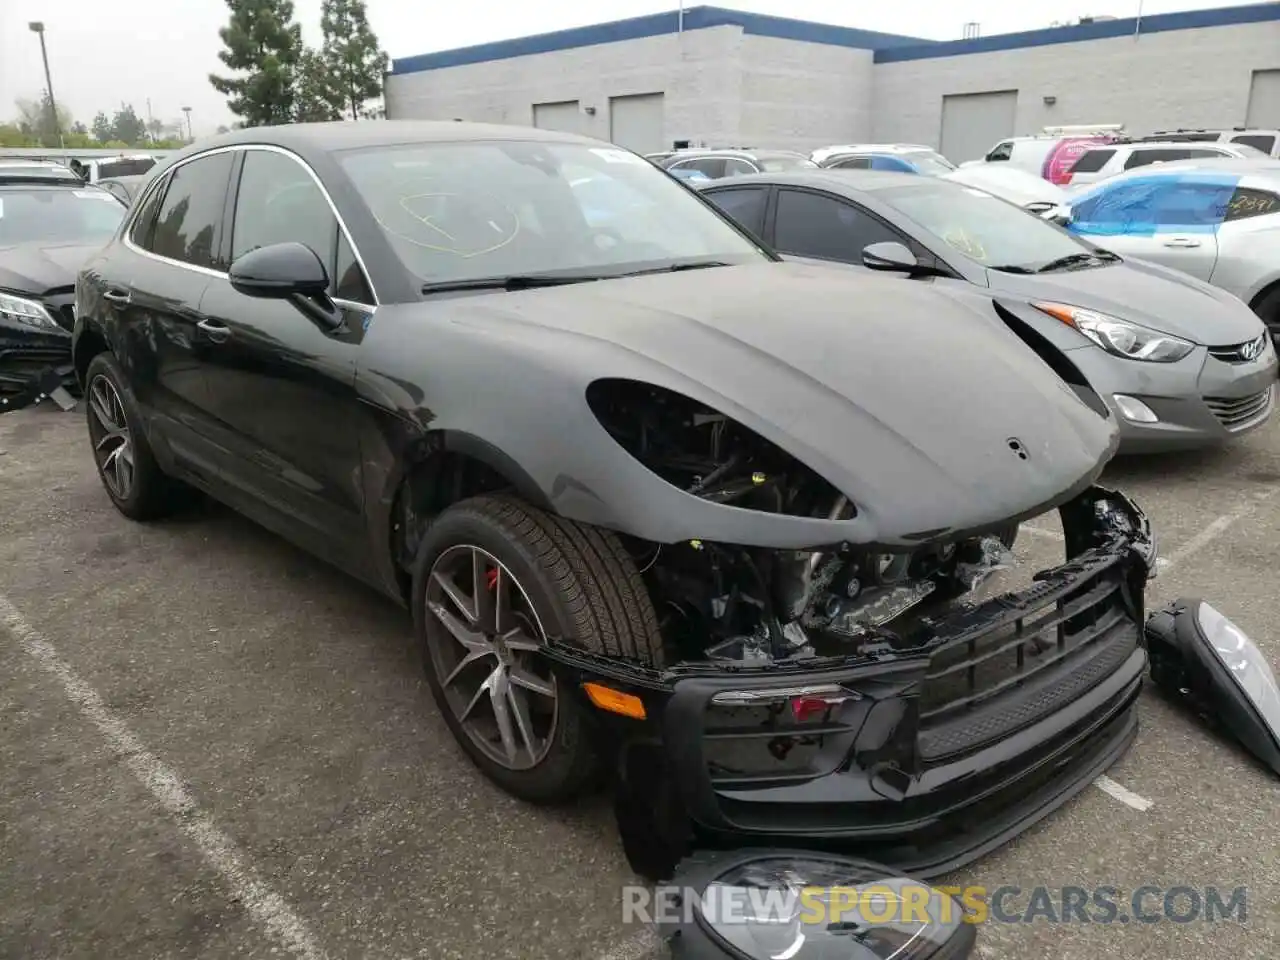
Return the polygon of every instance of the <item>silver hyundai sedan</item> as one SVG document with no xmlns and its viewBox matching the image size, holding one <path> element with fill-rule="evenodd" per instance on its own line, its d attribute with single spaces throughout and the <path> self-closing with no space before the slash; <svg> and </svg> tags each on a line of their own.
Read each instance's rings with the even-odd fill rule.
<svg viewBox="0 0 1280 960">
<path fill-rule="evenodd" d="M 1226 290 L 1248 304 L 1265 322 L 1275 343 L 1280 347 L 1280 160 L 1239 161 L 1192 160 L 1136 169 L 1069 196 L 1062 221 L 1071 232 L 1122 255 L 1138 257 L 1184 272 Z"/>
<path fill-rule="evenodd" d="M 1100 396 L 1118 420 L 1124 452 L 1147 452 L 1205 445 L 1240 436 L 1266 424 L 1276 405 L 1277 356 L 1261 320 L 1237 297 L 1177 270 L 1120 254 L 1090 242 L 985 191 L 938 178 L 866 171 L 810 171 L 756 175 L 698 185 L 700 192 L 765 243 L 786 256 L 900 272 L 910 282 L 965 284 L 991 295 L 1004 322 L 1018 329 L 1056 371 L 1085 395 Z M 847 305 L 851 320 L 856 322 L 856 305 Z"/>
</svg>

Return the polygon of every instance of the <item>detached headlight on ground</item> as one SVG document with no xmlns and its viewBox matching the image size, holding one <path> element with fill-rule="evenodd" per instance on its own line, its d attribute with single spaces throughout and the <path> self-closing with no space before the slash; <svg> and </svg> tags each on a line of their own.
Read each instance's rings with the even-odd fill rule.
<svg viewBox="0 0 1280 960">
<path fill-rule="evenodd" d="M 1262 651 L 1238 626 L 1207 602 L 1194 598 L 1181 598 L 1150 615 L 1145 629 L 1154 681 L 1169 694 L 1188 700 L 1201 714 L 1226 728 L 1251 752 L 1274 771 L 1280 774 L 1280 688 Z"/>
<path fill-rule="evenodd" d="M 976 939 L 976 928 L 967 922 L 960 902 L 946 893 L 870 862 L 819 853 L 765 850 L 694 856 L 677 870 L 672 884 L 694 903 L 677 919 L 657 925 L 674 958 L 690 960 L 887 960 L 957 960 L 969 956 Z"/>
<path fill-rule="evenodd" d="M 42 304 L 34 301 L 0 292 L 0 318 L 35 328 L 59 330 L 58 325 Z"/>
<path fill-rule="evenodd" d="M 1060 303 L 1036 302 L 1035 307 L 1079 331 L 1103 349 L 1116 356 L 1141 361 L 1168 363 L 1182 359 L 1194 350 L 1195 344 L 1187 340 L 1134 323 L 1084 308 Z"/>
</svg>

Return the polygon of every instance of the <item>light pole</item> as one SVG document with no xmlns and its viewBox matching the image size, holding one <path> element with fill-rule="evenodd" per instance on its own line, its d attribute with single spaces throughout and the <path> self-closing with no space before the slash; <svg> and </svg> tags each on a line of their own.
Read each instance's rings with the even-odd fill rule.
<svg viewBox="0 0 1280 960">
<path fill-rule="evenodd" d="M 191 124 L 191 112 L 192 108 L 189 106 L 184 106 L 182 109 L 186 117 L 188 133 L 188 141 L 192 143 L 194 139 Z"/>
<path fill-rule="evenodd" d="M 43 63 L 46 80 L 46 88 L 48 92 L 54 130 L 58 138 L 60 148 L 65 146 L 58 118 L 45 41 L 45 29 L 42 21 L 31 21 L 28 28 L 39 35 Z"/>
</svg>

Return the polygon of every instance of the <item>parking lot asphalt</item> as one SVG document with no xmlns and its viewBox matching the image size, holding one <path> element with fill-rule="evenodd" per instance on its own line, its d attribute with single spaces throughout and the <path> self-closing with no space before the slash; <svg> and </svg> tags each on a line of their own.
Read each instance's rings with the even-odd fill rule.
<svg viewBox="0 0 1280 960">
<path fill-rule="evenodd" d="M 405 613 L 383 599 L 223 508 L 209 504 L 177 519 L 144 527 L 119 517 L 102 492 L 89 455 L 82 416 L 43 406 L 0 417 L 0 716 L 0 957 L 53 957 L 557 958 L 635 960 L 655 954 L 642 929 L 622 923 L 621 886 L 632 881 L 603 798 L 566 810 L 540 810 L 512 800 L 482 779 L 456 749 L 424 685 Z M 1143 901 L 1157 922 L 985 922 L 978 955 L 989 960 L 1280 957 L 1280 792 L 1275 777 L 1152 692 L 1145 692 L 1139 740 L 1099 788 L 1090 788 L 1042 824 L 945 882 L 1021 890 L 1005 899 L 1005 915 L 1025 911 L 1034 887 L 1116 887 L 1121 917 L 1140 887 L 1247 888 L 1247 919 L 1179 922 L 1162 917 L 1161 894 Z M 1223 450 L 1114 463 L 1106 481 L 1132 493 L 1153 519 L 1164 557 L 1150 603 L 1201 593 L 1242 625 L 1279 664 L 1280 423 Z M 1053 517 L 1038 519 L 1017 545 L 1021 568 L 1049 565 L 1061 554 Z M 1185 894 L 1174 906 L 1183 918 L 1190 912 Z"/>
</svg>

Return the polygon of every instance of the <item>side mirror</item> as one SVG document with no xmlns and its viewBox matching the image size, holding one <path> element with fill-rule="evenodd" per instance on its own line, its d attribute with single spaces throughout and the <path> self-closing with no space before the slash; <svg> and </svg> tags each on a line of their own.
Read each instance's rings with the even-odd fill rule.
<svg viewBox="0 0 1280 960">
<path fill-rule="evenodd" d="M 243 255 L 230 265 L 229 279 L 233 289 L 246 296 L 263 299 L 287 299 L 311 320 L 326 330 L 335 330 L 343 324 L 343 312 L 328 298 L 329 279 L 325 265 L 311 248 L 299 242 L 289 241 L 258 248 Z"/>
<path fill-rule="evenodd" d="M 243 255 L 230 265 L 229 278 L 232 287 L 243 295 L 259 298 L 286 299 L 295 296 L 314 296 L 324 294 L 330 284 L 325 266 L 316 253 L 304 244 L 296 242 L 284 242 L 255 249 Z"/>
<path fill-rule="evenodd" d="M 904 244 L 894 241 L 887 241 L 869 244 L 862 250 L 862 264 L 872 270 L 894 272 L 913 272 L 919 267 L 919 261 Z"/>
<path fill-rule="evenodd" d="M 1056 206 L 1041 214 L 1042 217 L 1050 222 L 1063 227 L 1069 226 L 1072 221 L 1072 214 L 1069 207 Z"/>
</svg>

